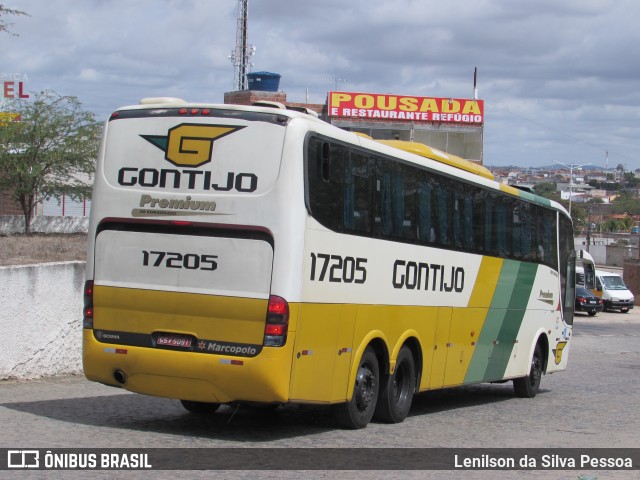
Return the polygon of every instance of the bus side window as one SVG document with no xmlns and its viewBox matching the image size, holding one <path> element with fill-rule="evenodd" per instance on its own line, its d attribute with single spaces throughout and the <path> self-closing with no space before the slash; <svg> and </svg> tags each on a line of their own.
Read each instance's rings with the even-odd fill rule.
<svg viewBox="0 0 640 480">
<path fill-rule="evenodd" d="M 442 246 L 451 246 L 451 235 L 452 203 L 452 186 L 449 181 L 443 178 L 438 178 L 437 182 L 433 178 L 434 188 L 434 205 L 437 219 L 436 224 L 436 243 Z"/>
<path fill-rule="evenodd" d="M 418 227 L 417 234 L 418 238 L 421 243 L 431 243 L 435 242 L 435 226 L 432 220 L 432 187 L 425 173 L 422 173 L 419 178 L 417 190 L 418 198 Z"/>
<path fill-rule="evenodd" d="M 500 256 L 511 256 L 511 226 L 512 218 L 509 214 L 512 209 L 510 204 L 511 202 L 509 198 L 503 197 L 497 199 L 495 206 L 496 238 L 496 245 Z"/>
<path fill-rule="evenodd" d="M 545 233 L 545 250 L 554 254 L 549 254 L 547 260 L 547 264 L 553 268 L 558 269 L 558 257 L 556 253 L 558 248 L 557 233 L 558 214 L 552 211 L 548 213 L 548 224 Z"/>
<path fill-rule="evenodd" d="M 311 136 L 307 142 L 306 161 L 308 210 L 317 221 L 333 231 L 437 246 L 470 252 L 544 264 L 559 271 L 566 265 L 566 252 L 571 246 L 570 239 L 560 238 L 565 257 L 558 258 L 558 222 L 563 222 L 557 212 L 547 206 L 538 205 L 526 198 L 520 198 L 495 190 L 474 185 L 384 156 L 370 154 L 359 148 Z M 573 228 L 565 225 L 561 231 L 571 232 Z"/>
<path fill-rule="evenodd" d="M 457 248 L 462 247 L 463 241 L 463 210 L 464 206 L 463 197 L 463 185 L 457 185 L 453 193 L 453 246 Z"/>
<path fill-rule="evenodd" d="M 471 189 L 469 186 L 465 187 L 464 200 L 464 228 L 463 239 L 464 247 L 468 250 L 472 250 L 474 246 L 473 216 L 473 201 L 474 201 Z"/>
<path fill-rule="evenodd" d="M 488 192 L 485 196 L 485 201 L 484 205 L 485 209 L 484 228 L 484 250 L 489 254 L 495 254 L 497 249 L 495 247 L 496 244 L 495 239 L 495 235 L 494 208 L 494 195 Z"/>
<path fill-rule="evenodd" d="M 319 162 L 320 160 L 319 172 L 321 177 L 323 181 L 328 182 L 330 181 L 330 175 L 331 153 L 331 146 L 329 142 L 323 142 Z"/>
<path fill-rule="evenodd" d="M 562 215 L 559 219 L 559 235 L 560 241 L 559 248 L 560 266 L 559 270 L 561 283 L 561 294 L 563 299 L 564 311 L 564 319 L 567 324 L 573 324 L 573 313 L 575 301 L 575 261 L 576 261 L 574 244 L 573 227 L 570 219 Z"/>
<path fill-rule="evenodd" d="M 415 204 L 416 190 L 415 182 L 416 173 L 415 169 L 382 159 L 376 159 L 376 168 L 375 235 L 412 241 L 416 239 L 416 208 Z"/>
<path fill-rule="evenodd" d="M 454 193 L 453 214 L 453 243 L 455 247 L 471 250 L 473 247 L 472 212 L 472 205 L 473 199 L 471 195 L 470 188 L 464 184 L 458 184 Z"/>
<path fill-rule="evenodd" d="M 343 217 L 345 230 L 352 231 L 362 234 L 370 234 L 372 229 L 372 222 L 373 210 L 372 206 L 373 192 L 373 184 L 374 176 L 371 171 L 371 166 L 372 162 L 367 156 L 353 152 L 347 152 L 344 171 L 344 188 Z"/>
<path fill-rule="evenodd" d="M 307 156 L 309 208 L 315 219 L 326 227 L 339 232 L 343 231 L 342 211 L 343 189 L 344 147 L 326 142 L 314 137 L 309 140 L 307 151 Z"/>
<path fill-rule="evenodd" d="M 485 250 L 485 218 L 486 196 L 485 192 L 481 189 L 476 187 L 472 187 L 472 204 L 473 226 L 473 245 L 475 253 L 483 253 Z"/>
</svg>

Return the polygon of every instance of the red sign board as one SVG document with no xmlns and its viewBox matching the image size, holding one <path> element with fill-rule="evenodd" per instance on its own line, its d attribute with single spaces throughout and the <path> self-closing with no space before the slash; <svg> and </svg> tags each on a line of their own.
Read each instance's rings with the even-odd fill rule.
<svg viewBox="0 0 640 480">
<path fill-rule="evenodd" d="M 4 98 L 19 98 L 24 99 L 29 98 L 29 94 L 25 93 L 24 82 L 20 81 L 3 81 L 3 94 Z"/>
<path fill-rule="evenodd" d="M 484 100 L 425 97 L 398 95 L 343 92 L 329 92 L 329 117 L 340 118 L 364 119 L 400 122 L 409 121 L 479 125 L 484 124 Z"/>
<path fill-rule="evenodd" d="M 21 120 L 21 116 L 19 113 L 9 112 L 0 112 L 0 126 L 5 126 L 9 124 L 11 122 L 20 122 Z"/>
</svg>

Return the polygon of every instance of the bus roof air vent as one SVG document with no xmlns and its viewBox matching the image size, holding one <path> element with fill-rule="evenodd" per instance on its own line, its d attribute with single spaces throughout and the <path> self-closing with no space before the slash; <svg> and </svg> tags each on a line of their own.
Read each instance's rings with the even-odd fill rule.
<svg viewBox="0 0 640 480">
<path fill-rule="evenodd" d="M 286 109 L 299 112 L 318 118 L 319 116 L 317 112 L 309 108 L 300 106 L 294 106 L 288 105 L 287 104 Z"/>
<path fill-rule="evenodd" d="M 139 104 L 142 105 L 168 104 L 182 104 L 186 103 L 185 100 L 179 98 L 173 97 L 148 97 L 140 100 Z"/>
<path fill-rule="evenodd" d="M 285 105 L 279 102 L 269 101 L 260 101 L 252 103 L 252 106 L 264 107 L 282 109 L 286 109 Z"/>
</svg>

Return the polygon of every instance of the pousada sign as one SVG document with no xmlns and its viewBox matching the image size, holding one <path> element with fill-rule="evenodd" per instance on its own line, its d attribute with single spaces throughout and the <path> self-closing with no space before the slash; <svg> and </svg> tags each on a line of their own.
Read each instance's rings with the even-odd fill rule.
<svg viewBox="0 0 640 480">
<path fill-rule="evenodd" d="M 8 99 L 12 99 L 16 98 L 21 99 L 28 99 L 30 97 L 25 88 L 25 83 L 28 79 L 26 74 L 14 73 L 0 73 L 0 85 L 2 93 L 2 98 Z"/>
<path fill-rule="evenodd" d="M 5 126 L 12 122 L 20 122 L 21 120 L 21 116 L 19 113 L 13 112 L 0 112 L 0 127 Z"/>
<path fill-rule="evenodd" d="M 434 122 L 480 125 L 484 124 L 484 100 L 472 99 L 461 99 L 366 93 L 342 92 L 329 92 L 329 116 L 337 118 L 357 118 L 373 120 Z"/>
</svg>

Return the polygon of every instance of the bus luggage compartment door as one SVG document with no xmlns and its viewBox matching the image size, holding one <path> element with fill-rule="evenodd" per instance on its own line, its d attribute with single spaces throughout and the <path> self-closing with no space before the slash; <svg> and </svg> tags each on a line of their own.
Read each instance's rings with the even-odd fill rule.
<svg viewBox="0 0 640 480">
<path fill-rule="evenodd" d="M 96 244 L 94 290 L 94 329 L 117 332 L 135 332 L 134 338 L 145 346 L 159 348 L 157 337 L 165 334 L 192 340 L 184 350 L 232 354 L 243 346 L 256 346 L 259 353 L 263 340 L 272 271 L 273 249 L 268 239 L 244 238 L 135 231 L 103 230 L 97 235 Z"/>
</svg>

